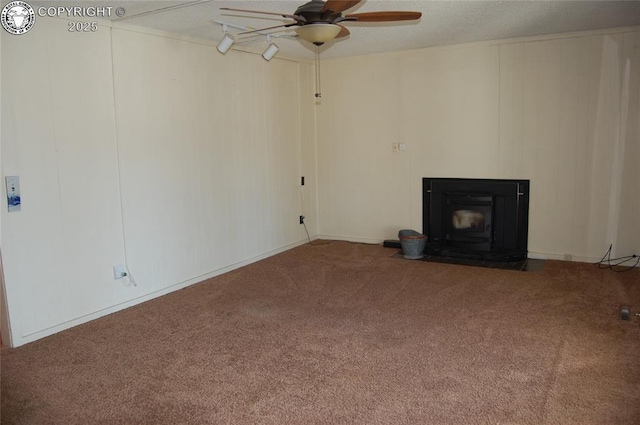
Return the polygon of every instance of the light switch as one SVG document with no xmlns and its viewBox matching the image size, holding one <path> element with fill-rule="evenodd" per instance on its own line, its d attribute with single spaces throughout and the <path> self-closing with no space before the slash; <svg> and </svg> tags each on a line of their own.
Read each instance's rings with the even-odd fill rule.
<svg viewBox="0 0 640 425">
<path fill-rule="evenodd" d="M 8 206 L 8 212 L 17 212 L 21 210 L 21 199 L 19 183 L 19 176 L 5 176 L 6 185 L 6 189 Z"/>
</svg>

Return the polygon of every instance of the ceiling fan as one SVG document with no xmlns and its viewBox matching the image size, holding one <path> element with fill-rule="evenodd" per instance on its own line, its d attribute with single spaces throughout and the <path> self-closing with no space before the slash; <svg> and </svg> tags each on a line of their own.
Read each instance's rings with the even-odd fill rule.
<svg viewBox="0 0 640 425">
<path fill-rule="evenodd" d="M 349 35 L 350 31 L 344 24 L 351 22 L 390 22 L 416 20 L 421 18 L 421 12 L 399 11 L 387 11 L 347 14 L 343 15 L 343 12 L 359 4 L 363 0 L 311 0 L 297 8 L 293 14 L 221 7 L 221 10 L 280 16 L 291 21 L 280 25 L 245 32 L 238 34 L 240 35 L 281 28 L 293 27 L 299 37 L 318 46 L 337 38 L 341 38 Z"/>
</svg>

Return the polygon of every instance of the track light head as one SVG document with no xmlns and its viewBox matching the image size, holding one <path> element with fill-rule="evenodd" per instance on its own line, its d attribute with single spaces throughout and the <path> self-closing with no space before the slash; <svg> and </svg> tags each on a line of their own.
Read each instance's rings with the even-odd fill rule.
<svg viewBox="0 0 640 425">
<path fill-rule="evenodd" d="M 271 42 L 270 43 L 266 49 L 263 53 L 262 56 L 266 61 L 270 61 L 278 52 L 279 51 L 279 47 L 275 44 Z"/>
<path fill-rule="evenodd" d="M 229 34 L 225 32 L 225 34 L 222 40 L 218 43 L 217 48 L 218 51 L 223 54 L 227 53 L 235 42 L 235 39 Z"/>
</svg>

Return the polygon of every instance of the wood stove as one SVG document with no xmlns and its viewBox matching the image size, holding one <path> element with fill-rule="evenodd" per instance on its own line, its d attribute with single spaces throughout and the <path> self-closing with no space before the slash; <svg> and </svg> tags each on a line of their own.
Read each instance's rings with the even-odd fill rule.
<svg viewBox="0 0 640 425">
<path fill-rule="evenodd" d="M 528 219 L 529 199 L 529 180 L 466 179 L 456 178 L 423 178 L 423 233 L 427 236 L 429 241 L 425 250 L 425 254 L 453 257 L 494 261 L 519 261 L 527 258 Z"/>
</svg>

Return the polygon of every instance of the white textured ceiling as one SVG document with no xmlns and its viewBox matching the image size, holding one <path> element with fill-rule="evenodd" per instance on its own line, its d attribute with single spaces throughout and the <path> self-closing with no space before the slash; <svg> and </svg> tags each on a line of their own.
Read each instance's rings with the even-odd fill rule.
<svg viewBox="0 0 640 425">
<path fill-rule="evenodd" d="M 323 58 L 334 58 L 397 50 L 403 50 L 489 40 L 640 25 L 640 1 L 414 1 L 364 0 L 348 13 L 390 10 L 421 11 L 422 19 L 416 22 L 367 24 L 361 23 L 347 23 L 352 35 L 322 46 Z M 201 0 L 163 1 L 116 1 L 87 0 L 83 1 L 56 1 L 55 5 L 104 5 L 125 7 L 126 14 L 123 18 L 111 17 L 117 22 L 161 30 L 177 34 L 217 41 L 223 37 L 222 28 L 214 22 L 219 21 L 251 28 L 259 28 L 277 25 L 283 22 L 278 16 L 255 15 L 255 19 L 244 17 L 239 13 L 221 11 L 220 7 L 227 7 L 287 13 L 293 13 L 304 1 L 239 0 L 233 1 Z M 280 55 L 296 59 L 309 60 L 313 58 L 315 46 L 297 39 L 283 37 L 273 40 L 280 46 Z M 266 46 L 266 37 L 259 37 L 252 42 L 237 45 L 242 49 L 262 52 Z M 32 5 L 53 5 L 52 1 L 31 1 Z M 273 35 L 295 35 L 294 31 L 290 29 Z M 237 33 L 241 31 L 231 27 L 230 32 Z"/>
</svg>

